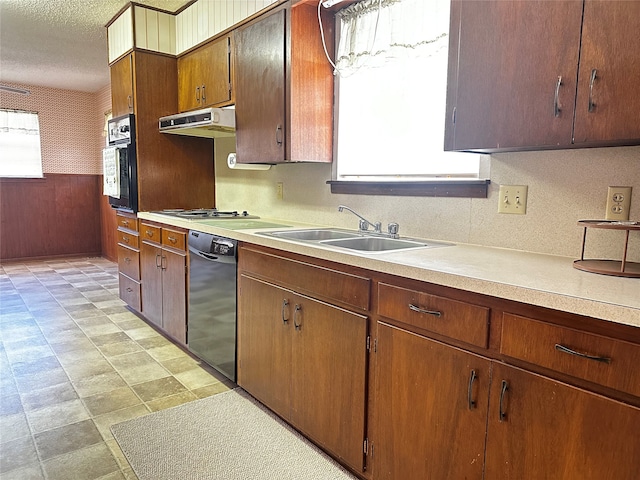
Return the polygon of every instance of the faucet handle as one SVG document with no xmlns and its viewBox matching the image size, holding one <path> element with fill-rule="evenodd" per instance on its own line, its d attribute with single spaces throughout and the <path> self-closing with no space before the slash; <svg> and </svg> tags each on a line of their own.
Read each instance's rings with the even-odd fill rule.
<svg viewBox="0 0 640 480">
<path fill-rule="evenodd" d="M 391 236 L 396 237 L 398 237 L 399 225 L 398 223 L 389 223 L 388 226 L 388 232 Z"/>
<path fill-rule="evenodd" d="M 369 225 L 370 225 L 368 221 L 361 219 L 359 221 L 359 230 L 362 231 L 368 231 Z"/>
</svg>

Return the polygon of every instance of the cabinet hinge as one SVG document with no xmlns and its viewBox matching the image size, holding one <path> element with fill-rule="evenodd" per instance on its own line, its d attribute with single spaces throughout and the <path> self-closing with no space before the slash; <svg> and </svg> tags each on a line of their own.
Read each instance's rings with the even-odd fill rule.
<svg viewBox="0 0 640 480">
<path fill-rule="evenodd" d="M 377 337 L 374 341 L 374 353 L 377 353 L 377 347 L 378 341 Z"/>
<path fill-rule="evenodd" d="M 370 352 L 371 348 L 370 336 L 369 334 L 366 338 L 366 348 L 367 352 Z"/>
<path fill-rule="evenodd" d="M 452 117 L 452 122 L 455 126 L 456 120 L 456 115 L 457 111 L 456 107 L 453 108 Z"/>
<path fill-rule="evenodd" d="M 363 451 L 364 455 L 367 455 L 368 453 L 368 440 L 369 439 L 365 438 L 363 444 Z"/>
</svg>

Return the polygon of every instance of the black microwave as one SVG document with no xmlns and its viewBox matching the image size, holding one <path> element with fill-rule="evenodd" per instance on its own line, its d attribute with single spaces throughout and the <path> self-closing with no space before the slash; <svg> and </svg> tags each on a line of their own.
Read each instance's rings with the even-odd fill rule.
<svg viewBox="0 0 640 480">
<path fill-rule="evenodd" d="M 136 149 L 135 136 L 135 122 L 133 113 L 108 120 L 108 147 L 104 149 L 103 156 L 104 194 L 109 197 L 109 204 L 114 208 L 125 210 L 134 213 L 138 212 L 138 195 Z"/>
</svg>

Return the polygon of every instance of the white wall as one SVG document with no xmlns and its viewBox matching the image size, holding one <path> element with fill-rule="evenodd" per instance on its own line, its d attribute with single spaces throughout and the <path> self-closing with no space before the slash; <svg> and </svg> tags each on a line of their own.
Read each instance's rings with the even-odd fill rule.
<svg viewBox="0 0 640 480">
<path fill-rule="evenodd" d="M 331 178 L 331 165 L 291 164 L 274 166 L 268 171 L 229 170 L 226 165 L 227 152 L 234 150 L 234 139 L 217 139 L 215 144 L 216 158 L 216 194 L 218 207 L 224 209 L 245 209 L 262 217 L 285 219 L 353 228 L 358 226 L 356 217 L 346 212 L 338 213 L 337 206 L 344 203 L 372 221 L 397 222 L 403 235 L 561 255 L 579 258 L 583 231 L 576 224 L 579 219 L 604 219 L 607 187 L 611 185 L 628 185 L 634 187 L 631 209 L 631 220 L 640 220 L 640 147 L 628 147 L 500 154 L 483 157 L 482 176 L 492 179 L 487 199 L 333 195 L 325 182 Z M 586 257 L 621 258 L 624 234 L 618 231 L 589 230 Z M 497 214 L 499 184 L 522 184 L 529 185 L 527 215 Z M 640 261 L 640 232 L 631 232 L 629 260 Z M 276 199 L 276 182 L 284 183 L 284 200 Z"/>
</svg>

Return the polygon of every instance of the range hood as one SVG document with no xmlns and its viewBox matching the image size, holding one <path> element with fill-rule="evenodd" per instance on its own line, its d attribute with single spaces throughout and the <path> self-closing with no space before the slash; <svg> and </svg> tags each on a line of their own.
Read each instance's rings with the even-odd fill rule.
<svg viewBox="0 0 640 480">
<path fill-rule="evenodd" d="M 169 133 L 181 135 L 203 137 L 207 138 L 228 137 L 235 135 L 235 110 L 231 108 L 205 108 L 207 109 L 196 110 L 163 117 L 159 118 L 159 129 L 161 133 Z"/>
</svg>

